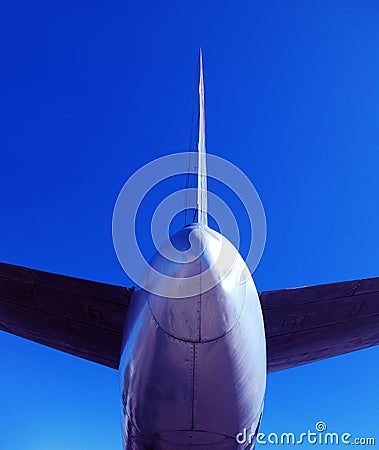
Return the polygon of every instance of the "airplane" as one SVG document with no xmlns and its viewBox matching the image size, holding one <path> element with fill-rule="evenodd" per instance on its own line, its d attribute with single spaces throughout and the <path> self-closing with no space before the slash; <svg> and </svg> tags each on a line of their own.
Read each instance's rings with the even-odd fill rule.
<svg viewBox="0 0 379 450">
<path fill-rule="evenodd" d="M 120 375 L 124 449 L 180 449 L 186 447 L 209 449 L 254 449 L 262 413 L 265 393 L 266 374 L 376 345 L 379 341 L 379 277 L 258 293 L 248 268 L 235 247 L 222 235 L 208 226 L 203 63 L 200 52 L 197 212 L 193 222 L 176 232 L 165 245 L 168 249 L 163 257 L 159 251 L 154 255 L 146 274 L 146 283 L 136 289 L 74 278 L 4 263 L 0 263 L 0 329 L 119 371 Z M 242 443 L 236 438 L 243 429 L 249 429 L 250 439 Z M 170 281 L 155 277 L 155 271 L 164 272 Z M 155 293 L 157 284 L 163 284 L 166 294 Z M 169 258 L 173 247 L 182 255 Z"/>
</svg>

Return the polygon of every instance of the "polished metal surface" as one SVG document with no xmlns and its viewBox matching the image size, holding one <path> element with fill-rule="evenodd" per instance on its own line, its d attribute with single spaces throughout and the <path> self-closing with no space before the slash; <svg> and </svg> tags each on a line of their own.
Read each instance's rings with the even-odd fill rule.
<svg viewBox="0 0 379 450">
<path fill-rule="evenodd" d="M 158 297 L 146 291 L 137 291 L 133 297 L 125 326 L 123 350 L 120 367 L 122 397 L 124 449 L 177 449 L 190 446 L 213 449 L 252 448 L 251 444 L 238 444 L 235 436 L 245 428 L 254 432 L 260 419 L 265 389 L 266 373 L 265 335 L 259 298 L 250 274 L 245 282 L 242 276 L 246 276 L 246 266 L 236 249 L 221 235 L 203 224 L 194 224 L 183 229 L 172 237 L 176 262 L 172 262 L 158 254 L 152 259 L 152 267 L 179 281 L 173 284 L 172 298 Z M 197 286 L 197 294 L 184 298 L 178 295 L 182 280 L 189 277 Z M 206 285 L 213 286 L 204 293 L 203 277 Z M 182 260 L 178 259 L 178 255 L 183 254 Z"/>
<path fill-rule="evenodd" d="M 11 333 L 36 342 L 115 369 L 119 369 L 121 342 L 124 325 L 133 291 L 120 286 L 105 284 L 36 270 L 0 262 L 0 331 Z M 328 284 L 262 292 L 260 298 L 265 326 L 267 353 L 267 373 L 278 371 L 377 345 L 379 341 L 379 277 Z"/>
</svg>

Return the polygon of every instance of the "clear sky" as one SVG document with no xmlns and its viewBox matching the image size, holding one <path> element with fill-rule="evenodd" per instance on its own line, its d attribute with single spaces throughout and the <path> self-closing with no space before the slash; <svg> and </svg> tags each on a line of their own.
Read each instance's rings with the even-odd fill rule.
<svg viewBox="0 0 379 450">
<path fill-rule="evenodd" d="M 259 291 L 378 276 L 379 220 L 379 3 L 365 0 L 300 1 L 286 0 L 160 2 L 80 1 L 52 2 L 37 0 L 3 2 L 0 17 L 0 153 L 1 220 L 0 225 L 0 261 L 116 284 L 131 285 L 116 259 L 112 244 L 111 221 L 114 202 L 123 183 L 139 167 L 157 157 L 189 148 L 198 49 L 204 47 L 208 152 L 224 157 L 245 170 L 260 194 L 267 215 L 267 246 L 254 277 Z M 6 450 L 115 450 L 121 448 L 117 372 L 0 332 L 0 448 Z M 269 375 L 262 432 L 305 431 L 322 419 L 331 431 L 348 432 L 355 436 L 376 436 L 378 441 L 378 389 L 379 347 Z"/>
</svg>

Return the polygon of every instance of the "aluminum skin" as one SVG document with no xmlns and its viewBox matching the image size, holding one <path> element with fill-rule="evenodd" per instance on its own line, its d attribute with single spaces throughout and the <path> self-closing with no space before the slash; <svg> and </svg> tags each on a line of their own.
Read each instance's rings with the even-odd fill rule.
<svg viewBox="0 0 379 450">
<path fill-rule="evenodd" d="M 196 223 L 188 226 L 176 233 L 163 247 L 167 253 L 173 244 L 173 256 L 168 258 L 157 252 L 151 262 L 151 266 L 168 277 L 161 280 L 152 278 L 151 283 L 169 283 L 170 295 L 164 297 L 145 290 L 135 291 L 125 325 L 120 369 L 124 450 L 161 449 L 177 450 L 187 447 L 206 449 L 252 449 L 256 440 L 238 443 L 235 436 L 246 428 L 252 436 L 256 433 L 262 412 L 266 381 L 266 355 L 264 326 L 258 294 L 244 261 L 235 248 L 225 237 L 203 224 Z M 185 298 L 182 291 L 185 279 L 190 279 L 195 291 Z"/>
</svg>

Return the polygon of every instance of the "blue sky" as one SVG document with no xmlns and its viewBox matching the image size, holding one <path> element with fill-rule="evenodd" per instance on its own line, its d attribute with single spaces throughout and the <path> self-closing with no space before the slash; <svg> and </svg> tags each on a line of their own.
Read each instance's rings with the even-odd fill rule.
<svg viewBox="0 0 379 450">
<path fill-rule="evenodd" d="M 131 284 L 119 265 L 112 246 L 111 223 L 113 206 L 121 186 L 134 171 L 154 158 L 189 148 L 198 48 L 204 47 L 208 152 L 224 157 L 243 169 L 253 182 L 263 201 L 267 218 L 267 246 L 254 277 L 259 291 L 378 276 L 379 112 L 379 5 L 374 1 L 302 1 L 172 2 L 67 1 L 61 4 L 38 0 L 31 2 L 3 2 L 0 23 L 1 158 L 0 173 L 1 196 L 0 261 L 116 284 Z M 0 335 L 0 447 L 9 450 L 115 450 L 121 448 L 117 372 L 2 333 Z M 373 348 L 269 376 L 262 431 L 305 431 L 324 419 L 331 431 L 346 431 L 355 436 L 376 436 L 379 398 L 377 383 L 379 348 Z"/>
</svg>

